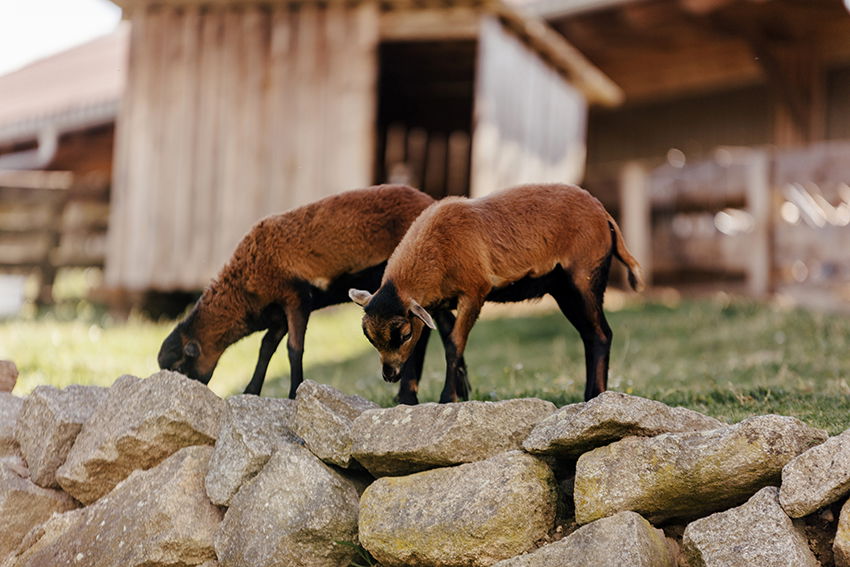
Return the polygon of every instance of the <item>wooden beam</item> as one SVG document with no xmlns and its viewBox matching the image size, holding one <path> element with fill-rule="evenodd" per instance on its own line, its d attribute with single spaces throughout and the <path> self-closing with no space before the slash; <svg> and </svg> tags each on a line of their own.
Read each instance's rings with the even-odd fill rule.
<svg viewBox="0 0 850 567">
<path fill-rule="evenodd" d="M 739 0 L 679 0 L 679 4 L 688 12 L 698 15 L 702 15 L 710 13 L 730 5 L 738 1 Z"/>
<path fill-rule="evenodd" d="M 455 6 L 444 8 L 393 9 L 380 13 L 380 40 L 385 41 L 438 41 L 468 39 L 473 39 L 477 37 L 479 29 L 480 11 L 472 7 L 464 6 Z"/>
</svg>

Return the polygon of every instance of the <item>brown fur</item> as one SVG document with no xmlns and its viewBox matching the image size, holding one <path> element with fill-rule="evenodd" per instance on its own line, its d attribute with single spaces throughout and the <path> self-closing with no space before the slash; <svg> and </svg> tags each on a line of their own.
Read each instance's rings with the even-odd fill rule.
<svg viewBox="0 0 850 567">
<path fill-rule="evenodd" d="M 418 305 L 431 309 L 457 302 L 457 322 L 450 337 L 459 357 L 463 353 L 469 333 L 487 296 L 514 285 L 532 285 L 530 278 L 551 277 L 553 284 L 544 291 L 553 295 L 566 315 L 579 329 L 587 347 L 606 352 L 588 361 L 588 388 L 585 395 L 604 390 L 607 379 L 607 349 L 610 345 L 610 334 L 601 306 L 611 256 L 616 257 L 626 265 L 631 285 L 636 289 L 642 287 L 640 268 L 625 246 L 619 227 L 600 202 L 584 190 L 572 185 L 524 185 L 477 199 L 447 198 L 430 206 L 413 224 L 390 258 L 377 297 L 390 283 L 405 311 L 386 317 L 369 313 L 370 298 L 360 303 L 365 306 L 364 329 L 377 342 L 400 323 L 399 316 L 410 319 L 414 341 L 427 321 L 411 312 Z M 395 352 L 381 351 L 385 363 L 396 366 L 405 360 L 404 348 Z M 448 391 L 442 401 L 454 400 L 454 394 Z"/>
<path fill-rule="evenodd" d="M 196 341 L 200 352 L 192 361 L 183 353 L 177 361 L 173 352 L 168 356 L 165 342 L 160 354 L 160 364 L 183 371 L 195 378 L 208 381 L 221 355 L 227 347 L 248 334 L 266 328 L 277 328 L 277 342 L 269 338 L 271 353 L 288 328 L 290 360 L 303 351 L 303 330 L 312 309 L 346 300 L 345 290 L 334 290 L 333 286 L 338 280 L 380 265 L 385 262 L 415 217 L 434 200 L 420 191 L 404 186 L 385 185 L 341 193 L 293 210 L 262 219 L 245 235 L 215 280 L 210 283 L 186 321 L 178 325 L 180 351 L 191 341 Z M 292 379 L 300 381 L 300 369 L 293 368 Z M 178 346 L 174 338 L 171 347 Z"/>
</svg>

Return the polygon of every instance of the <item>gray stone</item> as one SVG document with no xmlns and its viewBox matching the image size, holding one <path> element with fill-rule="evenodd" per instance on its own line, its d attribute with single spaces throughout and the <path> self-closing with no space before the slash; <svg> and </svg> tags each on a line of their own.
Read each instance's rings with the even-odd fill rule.
<svg viewBox="0 0 850 567">
<path fill-rule="evenodd" d="M 63 489 L 81 502 L 88 504 L 105 495 L 133 471 L 152 468 L 180 449 L 191 445 L 213 445 L 218 434 L 224 402 L 203 384 L 171 371 L 162 371 L 144 380 L 129 376 L 120 377 L 110 389 L 106 398 L 83 426 L 64 464 L 57 470 L 56 479 Z"/>
<path fill-rule="evenodd" d="M 566 406 L 546 418 L 537 425 L 522 445 L 525 450 L 534 454 L 556 455 L 562 457 L 575 456 L 596 447 L 605 445 L 628 436 L 655 436 L 660 434 L 715 429 L 727 425 L 716 419 L 685 408 L 668 406 L 662 403 L 618 392 L 606 391 L 590 401 Z"/>
<path fill-rule="evenodd" d="M 20 455 L 20 449 L 15 434 L 16 424 L 22 408 L 24 399 L 8 393 L 0 393 L 0 457 L 7 456 L 16 456 Z"/>
<path fill-rule="evenodd" d="M 28 536 L 11 563 L 11 567 L 37 567 L 51 565 L 89 565 L 101 567 L 145 567 L 165 565 L 182 566 L 198 565 L 215 558 L 212 542 L 214 532 L 221 520 L 222 512 L 208 501 L 204 489 L 203 480 L 213 448 L 197 446 L 180 450 L 150 470 L 133 472 L 108 495 L 90 506 L 54 517 Z"/>
<path fill-rule="evenodd" d="M 382 477 L 368 487 L 361 498 L 359 523 L 361 544 L 385 567 L 419 565 L 428 565 L 432 567 L 465 566 L 486 566 L 529 550 L 553 528 L 557 499 L 554 476 L 549 467 L 536 457 L 517 451 L 510 451 L 483 461 L 427 471 L 401 477 Z"/>
<path fill-rule="evenodd" d="M 16 465 L 18 458 L 7 457 L 0 460 L 0 561 L 14 551 L 30 530 L 48 520 L 55 513 L 61 513 L 76 508 L 77 504 L 67 495 L 60 491 L 42 488 L 31 482 L 26 476 L 26 471 L 22 461 Z"/>
<path fill-rule="evenodd" d="M 822 507 L 837 501 L 850 492 L 850 429 L 837 436 L 829 438 L 822 444 L 812 448 L 787 463 L 782 471 L 782 482 L 780 490 L 780 502 L 787 514 L 793 518 L 799 518 L 812 513 Z"/>
<path fill-rule="evenodd" d="M 621 512 L 613 516 L 595 521 L 580 528 L 562 540 L 544 546 L 533 552 L 497 563 L 494 567 L 614 567 L 676 567 L 676 561 L 662 531 L 655 528 L 639 515 L 633 512 Z"/>
<path fill-rule="evenodd" d="M 556 407 L 550 402 L 537 399 L 515 399 L 497 402 L 474 401 L 448 404 L 429 403 L 416 406 L 401 405 L 391 408 L 365 411 L 355 420 L 352 429 L 352 456 L 374 476 L 401 475 L 443 466 L 479 461 L 504 452 L 521 448 L 521 444 L 536 423 L 555 411 Z"/>
<path fill-rule="evenodd" d="M 682 561 L 689 567 L 820 567 L 819 563 L 807 545 L 806 539 L 780 507 L 777 487 L 766 487 L 759 491 L 743 505 L 693 522 L 684 531 Z"/>
<path fill-rule="evenodd" d="M 354 464 L 351 460 L 351 429 L 353 421 L 364 411 L 380 407 L 378 405 L 359 396 L 346 395 L 327 385 L 317 383 L 306 379 L 299 387 L 296 394 L 296 406 L 295 433 L 305 441 L 306 445 L 314 454 L 327 463 L 347 468 Z"/>
<path fill-rule="evenodd" d="M 346 567 L 353 557 L 354 548 L 338 542 L 356 542 L 357 534 L 358 494 L 353 485 L 340 474 L 321 461 L 305 448 L 294 444 L 280 445 L 260 473 L 245 484 L 233 498 L 215 539 L 215 547 L 220 565 L 226 567 L 262 566 L 267 567 Z"/>
<path fill-rule="evenodd" d="M 6 360 L 0 360 L 0 393 L 8 393 L 12 392 L 16 384 L 18 376 L 18 370 L 14 362 Z"/>
<path fill-rule="evenodd" d="M 51 386 L 38 386 L 25 400 L 17 423 L 16 434 L 23 455 L 28 465 L 33 482 L 43 487 L 54 488 L 59 486 L 55 478 L 56 471 L 64 462 L 82 426 L 93 413 L 95 409 L 106 397 L 108 389 L 100 387 L 92 386 L 71 385 L 61 390 Z"/>
<path fill-rule="evenodd" d="M 850 567 L 850 499 L 842 505 L 839 517 L 837 529 L 834 539 L 833 548 L 835 567 Z"/>
<path fill-rule="evenodd" d="M 240 395 L 227 399 L 221 430 L 215 445 L 215 449 L 206 478 L 206 490 L 212 502 L 222 506 L 229 506 L 231 499 L 245 482 L 257 474 L 270 458 L 275 448 L 280 444 L 300 441 L 292 431 L 296 401 L 287 399 L 266 398 L 250 395 Z"/>
<path fill-rule="evenodd" d="M 577 461 L 574 493 L 576 520 L 580 525 L 627 509 L 637 512 L 652 522 L 699 517 L 740 504 L 765 485 L 778 484 L 783 466 L 794 457 L 825 440 L 827 436 L 825 432 L 807 426 L 795 418 L 769 415 L 750 418 L 735 425 L 709 431 L 664 434 L 654 437 L 630 437 L 583 454 Z"/>
</svg>

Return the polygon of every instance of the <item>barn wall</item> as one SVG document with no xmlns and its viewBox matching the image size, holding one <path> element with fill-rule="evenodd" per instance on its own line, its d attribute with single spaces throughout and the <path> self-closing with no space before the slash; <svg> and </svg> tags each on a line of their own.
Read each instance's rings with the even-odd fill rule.
<svg viewBox="0 0 850 567">
<path fill-rule="evenodd" d="M 750 146 L 770 143 L 773 136 L 773 107 L 769 90 L 764 86 L 751 86 L 677 99 L 628 106 L 614 110 L 598 109 L 591 113 L 588 131 L 588 168 L 607 163 L 638 159 L 664 157 L 671 148 L 681 149 L 690 160 L 708 154 L 719 146 Z"/>
<path fill-rule="evenodd" d="M 536 182 L 577 182 L 582 178 L 585 156 L 585 135 L 587 104 L 583 95 L 537 55 L 504 29 L 495 17 L 484 17 L 481 26 L 475 102 L 475 125 L 472 152 L 471 195 L 478 196 L 521 183 Z"/>
<path fill-rule="evenodd" d="M 196 289 L 204 286 L 223 264 L 244 232 L 259 218 L 350 188 L 368 185 L 372 177 L 377 11 L 375 5 L 344 6 L 340 3 L 306 4 L 298 6 L 141 7 L 130 12 L 132 26 L 128 84 L 119 119 L 107 266 L 107 284 L 130 289 Z"/>
<path fill-rule="evenodd" d="M 827 120 L 826 135 L 827 139 L 839 139 L 850 140 L 850 66 L 833 69 L 827 75 Z"/>
</svg>

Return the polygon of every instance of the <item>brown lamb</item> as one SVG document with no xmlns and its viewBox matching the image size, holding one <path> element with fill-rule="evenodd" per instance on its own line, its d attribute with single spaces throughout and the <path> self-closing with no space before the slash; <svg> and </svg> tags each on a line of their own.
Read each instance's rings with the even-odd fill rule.
<svg viewBox="0 0 850 567">
<path fill-rule="evenodd" d="M 434 319 L 428 311 L 457 308 L 457 319 L 446 346 L 447 374 L 441 402 L 456 401 L 458 392 L 454 390 L 468 336 L 485 301 L 509 302 L 541 297 L 549 293 L 579 332 L 584 344 L 587 376 L 585 399 L 590 399 L 606 389 L 612 333 L 601 307 L 613 256 L 626 266 L 631 287 L 638 291 L 642 286 L 640 267 L 626 247 L 618 225 L 598 200 L 581 188 L 570 185 L 525 185 L 476 199 L 448 198 L 434 204 L 419 216 L 391 256 L 377 293 L 353 289 L 349 293 L 353 301 L 364 307 L 363 329 L 382 357 L 384 380 L 398 381 L 402 366 L 411 354 L 423 328 L 434 328 Z"/>
<path fill-rule="evenodd" d="M 289 355 L 291 384 L 289 396 L 293 397 L 303 378 L 302 360 L 306 327 L 311 311 L 348 300 L 347 291 L 352 286 L 374 289 L 378 287 L 387 260 L 414 219 L 434 200 L 411 186 L 384 185 L 340 193 L 299 208 L 262 219 L 244 236 L 230 259 L 204 292 L 190 313 L 163 342 L 158 358 L 160 367 L 175 370 L 204 383 L 208 383 L 220 357 L 227 347 L 249 334 L 266 329 L 255 370 L 245 393 L 260 394 L 270 359 L 288 330 L 287 350 Z M 427 339 L 425 335 L 402 380 L 398 400 L 403 403 L 417 403 L 416 395 Z M 444 328 L 447 336 L 454 318 L 449 313 Z"/>
</svg>

